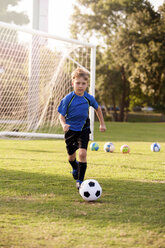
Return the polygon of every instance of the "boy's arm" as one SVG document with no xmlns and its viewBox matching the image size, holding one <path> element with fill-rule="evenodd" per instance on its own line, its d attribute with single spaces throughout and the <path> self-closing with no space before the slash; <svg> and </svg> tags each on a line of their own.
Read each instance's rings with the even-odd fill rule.
<svg viewBox="0 0 165 248">
<path fill-rule="evenodd" d="M 100 106 L 99 105 L 98 109 L 94 110 L 96 111 L 96 114 L 99 120 L 100 124 L 100 131 L 102 132 L 106 131 L 106 126 L 105 125 L 103 116 L 102 111 Z"/>
<path fill-rule="evenodd" d="M 59 117 L 60 123 L 62 127 L 64 132 L 67 132 L 69 129 L 70 125 L 66 124 L 66 120 L 64 116 L 60 114 Z"/>
</svg>

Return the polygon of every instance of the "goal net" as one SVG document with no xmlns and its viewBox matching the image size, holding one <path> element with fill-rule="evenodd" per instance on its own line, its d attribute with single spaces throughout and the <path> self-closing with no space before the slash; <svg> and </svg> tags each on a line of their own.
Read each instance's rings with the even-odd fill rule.
<svg viewBox="0 0 165 248">
<path fill-rule="evenodd" d="M 63 138 L 63 132 L 59 122 L 57 109 L 60 102 L 63 97 L 72 90 L 71 83 L 71 72 L 78 67 L 85 68 L 90 74 L 90 82 L 89 93 L 94 95 L 95 89 L 95 46 L 75 40 L 62 38 L 42 32 L 25 29 L 11 24 L 0 23 L 0 137 L 41 138 Z M 90 110 L 91 128 L 92 132 L 91 139 L 93 139 L 94 114 L 93 109 Z"/>
</svg>

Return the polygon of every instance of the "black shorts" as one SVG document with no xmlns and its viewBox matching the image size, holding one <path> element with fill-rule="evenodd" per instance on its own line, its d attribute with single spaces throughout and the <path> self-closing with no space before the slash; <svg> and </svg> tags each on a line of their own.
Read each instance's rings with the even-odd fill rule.
<svg viewBox="0 0 165 248">
<path fill-rule="evenodd" d="M 77 149 L 82 148 L 87 149 L 89 140 L 90 129 L 86 129 L 82 131 L 74 131 L 70 130 L 65 133 L 65 138 L 66 148 L 69 155 L 72 155 Z"/>
</svg>

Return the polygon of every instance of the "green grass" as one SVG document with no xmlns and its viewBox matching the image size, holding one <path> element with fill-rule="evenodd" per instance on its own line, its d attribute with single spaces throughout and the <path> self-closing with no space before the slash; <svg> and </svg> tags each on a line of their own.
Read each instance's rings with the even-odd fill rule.
<svg viewBox="0 0 165 248">
<path fill-rule="evenodd" d="M 95 152 L 88 150 L 88 168 L 86 174 L 86 178 L 93 178 L 98 180 L 103 190 L 102 196 L 98 201 L 89 203 L 85 202 L 80 196 L 75 187 L 75 183 L 70 173 L 70 167 L 67 162 L 67 156 L 64 141 L 60 140 L 55 141 L 49 140 L 32 141 L 28 140 L 23 141 L 13 140 L 0 140 L 0 247 L 11 248 L 40 248 L 44 247 L 49 248 L 105 248 L 109 247 L 124 248 L 163 248 L 165 239 L 165 128 L 165 124 L 161 123 L 133 123 L 107 123 L 107 132 L 101 134 L 98 130 L 98 123 L 96 123 L 95 132 L 95 139 L 98 143 L 100 147 L 99 151 Z M 112 141 L 115 146 L 115 153 L 104 153 L 103 146 L 106 141 Z M 150 148 L 151 142 L 159 141 L 161 147 L 161 151 L 157 153 L 151 153 Z M 120 154 L 120 146 L 125 143 L 130 146 L 131 150 L 130 154 Z"/>
</svg>

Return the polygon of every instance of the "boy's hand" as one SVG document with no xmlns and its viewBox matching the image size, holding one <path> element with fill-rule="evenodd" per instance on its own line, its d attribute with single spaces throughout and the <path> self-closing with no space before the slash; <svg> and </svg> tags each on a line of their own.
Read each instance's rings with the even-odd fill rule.
<svg viewBox="0 0 165 248">
<path fill-rule="evenodd" d="M 105 132 L 106 130 L 106 126 L 104 125 L 100 125 L 100 130 L 101 132 Z"/>
<path fill-rule="evenodd" d="M 64 132 L 67 132 L 69 129 L 70 125 L 66 124 L 64 124 L 63 127 Z"/>
</svg>

